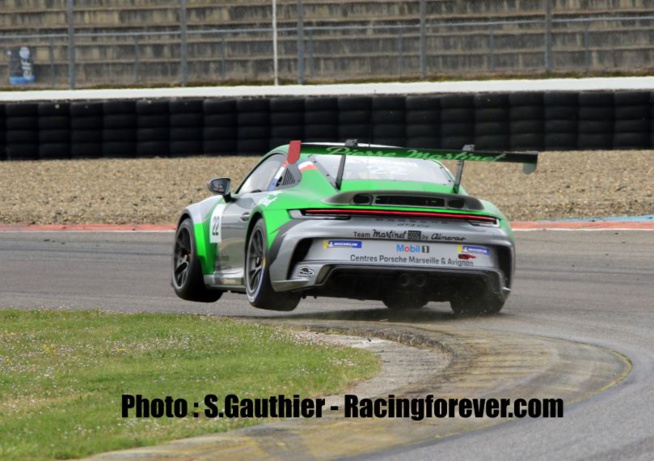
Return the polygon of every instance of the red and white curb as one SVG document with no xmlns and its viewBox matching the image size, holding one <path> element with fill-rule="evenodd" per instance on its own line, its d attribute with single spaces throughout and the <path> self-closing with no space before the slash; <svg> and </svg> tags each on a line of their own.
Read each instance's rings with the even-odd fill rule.
<svg viewBox="0 0 654 461">
<path fill-rule="evenodd" d="M 176 226 L 174 223 L 162 224 L 108 224 L 94 223 L 92 224 L 49 224 L 45 225 L 19 224 L 0 224 L 0 232 L 57 232 L 61 231 L 82 232 L 170 232 L 175 230 Z"/>
</svg>

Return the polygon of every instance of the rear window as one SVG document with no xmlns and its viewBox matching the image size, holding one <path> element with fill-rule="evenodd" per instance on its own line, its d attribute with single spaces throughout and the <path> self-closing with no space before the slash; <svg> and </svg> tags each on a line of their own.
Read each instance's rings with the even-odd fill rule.
<svg viewBox="0 0 654 461">
<path fill-rule="evenodd" d="M 450 185 L 452 181 L 448 171 L 440 164 L 430 160 L 407 158 L 381 157 L 346 156 L 343 180 L 380 180 L 403 181 L 424 182 L 433 184 Z M 337 176 L 341 155 L 316 155 L 314 159 L 333 177 Z"/>
</svg>

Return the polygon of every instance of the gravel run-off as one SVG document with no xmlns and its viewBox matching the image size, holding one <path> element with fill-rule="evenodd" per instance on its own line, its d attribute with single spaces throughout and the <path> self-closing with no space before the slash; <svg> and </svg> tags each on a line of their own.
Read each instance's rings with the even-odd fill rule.
<svg viewBox="0 0 654 461">
<path fill-rule="evenodd" d="M 46 161 L 0 161 L 0 224 L 77 224 L 81 223 L 150 224 L 173 223 L 185 206 L 209 196 L 206 186 L 208 180 L 215 177 L 230 177 L 234 185 L 239 184 L 259 158 L 236 156 L 213 157 L 199 156 L 182 158 L 56 160 Z M 537 171 L 530 175 L 523 175 L 521 165 L 466 162 L 463 185 L 471 195 L 494 202 L 512 220 L 550 220 L 575 217 L 632 216 L 654 214 L 654 151 L 596 151 L 592 152 L 545 152 L 540 155 Z M 456 165 L 446 164 L 451 170 Z"/>
</svg>

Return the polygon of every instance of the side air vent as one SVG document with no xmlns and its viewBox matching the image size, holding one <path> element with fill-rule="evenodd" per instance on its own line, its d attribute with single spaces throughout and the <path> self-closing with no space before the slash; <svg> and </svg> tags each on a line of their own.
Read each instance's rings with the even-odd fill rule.
<svg viewBox="0 0 654 461">
<path fill-rule="evenodd" d="M 296 180 L 290 170 L 286 170 L 282 178 L 280 186 L 287 186 L 295 183 L 297 181 Z"/>
</svg>

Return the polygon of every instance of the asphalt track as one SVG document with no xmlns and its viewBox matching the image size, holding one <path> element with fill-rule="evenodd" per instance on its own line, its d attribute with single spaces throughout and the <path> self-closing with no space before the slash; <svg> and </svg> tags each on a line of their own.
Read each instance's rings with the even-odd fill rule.
<svg viewBox="0 0 654 461">
<path fill-rule="evenodd" d="M 491 395 L 559 397 L 567 400 L 565 415 L 562 419 L 523 419 L 494 424 L 498 421 L 448 420 L 419 424 L 409 421 L 356 422 L 339 433 L 338 428 L 351 422 L 334 421 L 314 426 L 307 436 L 288 437 L 280 459 L 322 458 L 316 451 L 323 447 L 341 447 L 333 456 L 391 460 L 466 459 L 654 460 L 654 315 L 654 232 L 612 229 L 599 232 L 572 231 L 535 231 L 518 233 L 518 264 L 513 294 L 500 315 L 488 318 L 454 319 L 447 305 L 434 303 L 416 313 L 393 313 L 378 303 L 322 299 L 303 301 L 294 313 L 272 313 L 251 308 L 242 296 L 228 295 L 215 304 L 186 303 L 176 299 L 168 283 L 172 233 L 28 232 L 4 232 L 0 234 L 0 304 L 4 307 L 38 308 L 42 307 L 83 309 L 96 308 L 129 312 L 186 312 L 246 317 L 303 324 L 338 324 L 345 328 L 406 332 L 439 337 L 456 351 L 467 351 L 479 360 L 460 361 L 455 374 L 445 374 L 433 388 L 408 391 L 457 393 L 461 396 Z M 324 445 L 307 445 L 312 435 Z M 334 440 L 327 430 L 348 439 Z M 276 436 L 275 426 L 269 426 L 268 432 Z M 215 453 L 197 459 L 218 458 Z M 370 455 L 376 447 L 385 450 Z"/>
</svg>

